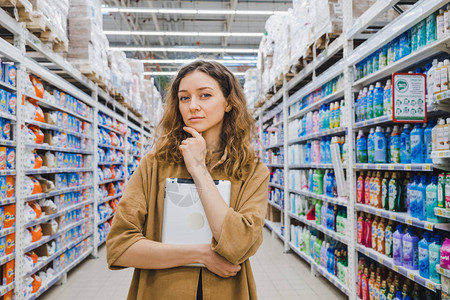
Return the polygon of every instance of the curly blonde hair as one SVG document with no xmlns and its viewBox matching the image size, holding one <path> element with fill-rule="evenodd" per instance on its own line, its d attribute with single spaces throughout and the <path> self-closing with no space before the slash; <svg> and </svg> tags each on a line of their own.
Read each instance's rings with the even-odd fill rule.
<svg viewBox="0 0 450 300">
<path fill-rule="evenodd" d="M 219 150 L 227 152 L 227 158 L 223 164 L 224 171 L 227 176 L 235 180 L 239 180 L 243 178 L 251 166 L 255 161 L 259 161 L 251 144 L 252 138 L 256 138 L 255 120 L 249 112 L 247 108 L 247 103 L 240 84 L 230 70 L 225 67 L 220 63 L 207 61 L 198 60 L 181 68 L 171 85 L 166 98 L 166 107 L 162 118 L 157 127 L 157 138 L 155 148 L 155 156 L 158 161 L 177 163 L 184 163 L 179 147 L 182 141 L 191 135 L 183 130 L 185 125 L 179 107 L 178 90 L 182 79 L 189 74 L 195 71 L 200 71 L 210 76 L 217 81 L 227 102 L 232 108 L 229 112 L 225 113 L 221 132 Z"/>
</svg>

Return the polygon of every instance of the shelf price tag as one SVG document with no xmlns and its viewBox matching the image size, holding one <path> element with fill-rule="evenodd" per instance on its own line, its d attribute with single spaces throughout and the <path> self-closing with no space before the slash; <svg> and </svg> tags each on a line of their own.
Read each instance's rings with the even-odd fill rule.
<svg viewBox="0 0 450 300">
<path fill-rule="evenodd" d="M 432 283 L 428 282 L 427 284 L 427 288 L 431 290 L 434 290 L 434 287 Z"/>
<path fill-rule="evenodd" d="M 392 214 L 391 217 L 392 220 L 396 220 L 396 215 Z"/>
<path fill-rule="evenodd" d="M 407 217 L 406 222 L 408 225 L 412 225 L 412 219 L 408 218 Z"/>
<path fill-rule="evenodd" d="M 440 209 L 439 208 L 436 212 L 436 215 L 441 216 L 443 216 L 443 211 Z"/>
<path fill-rule="evenodd" d="M 434 226 L 432 225 L 434 224 L 428 223 L 427 223 L 425 227 L 426 229 L 432 231 Z"/>
<path fill-rule="evenodd" d="M 392 76 L 393 87 L 392 91 L 393 97 L 393 122 L 410 123 L 425 123 L 427 120 L 426 93 L 426 74 L 421 74 L 395 73 Z"/>
<path fill-rule="evenodd" d="M 441 151 L 438 152 L 438 157 L 444 157 L 445 156 L 445 152 Z"/>
<path fill-rule="evenodd" d="M 394 170 L 395 166 L 394 168 L 394 165 L 389 165 L 389 170 Z"/>
<path fill-rule="evenodd" d="M 414 282 L 415 278 L 414 274 L 410 273 L 408 273 L 408 277 L 412 280 L 413 280 Z"/>
<path fill-rule="evenodd" d="M 383 258 L 381 257 L 379 257 L 378 260 L 379 263 L 383 264 Z"/>
<path fill-rule="evenodd" d="M 398 266 L 394 265 L 393 266 L 394 271 L 398 272 L 399 270 Z"/>
<path fill-rule="evenodd" d="M 425 171 L 431 171 L 431 166 L 429 165 L 425 165 L 423 169 Z"/>
<path fill-rule="evenodd" d="M 383 167 L 382 166 L 381 164 L 377 164 L 376 167 L 377 170 L 379 170 Z"/>
<path fill-rule="evenodd" d="M 412 168 L 410 164 L 406 164 L 408 165 L 405 165 L 404 169 L 409 171 L 410 169 L 411 171 L 411 167 Z"/>
</svg>

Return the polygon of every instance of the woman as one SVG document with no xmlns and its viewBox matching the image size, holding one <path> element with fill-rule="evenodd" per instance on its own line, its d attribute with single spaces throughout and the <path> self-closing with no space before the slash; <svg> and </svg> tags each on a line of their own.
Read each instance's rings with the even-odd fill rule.
<svg viewBox="0 0 450 300">
<path fill-rule="evenodd" d="M 181 69 L 172 84 L 167 97 L 167 106 L 159 126 L 159 136 L 155 146 L 155 151 L 146 155 L 131 178 L 120 202 L 107 241 L 107 262 L 111 269 L 136 267 L 127 299 L 256 299 L 257 295 L 249 257 L 255 254 L 262 241 L 262 229 L 266 212 L 269 171 L 256 157 L 251 145 L 254 121 L 247 110 L 245 98 L 238 82 L 232 73 L 220 63 L 196 61 Z M 165 182 L 165 178 L 191 178 L 195 183 L 213 235 L 211 245 L 173 245 L 161 243 L 161 237 Z M 230 208 L 226 205 L 213 180 L 231 180 Z M 185 267 L 189 264 L 202 264 L 206 267 Z"/>
</svg>

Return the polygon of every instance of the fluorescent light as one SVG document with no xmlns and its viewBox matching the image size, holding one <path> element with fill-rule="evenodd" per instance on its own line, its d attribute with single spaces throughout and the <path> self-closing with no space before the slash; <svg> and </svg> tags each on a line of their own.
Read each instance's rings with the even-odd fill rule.
<svg viewBox="0 0 450 300">
<path fill-rule="evenodd" d="M 261 37 L 265 34 L 254 32 L 194 32 L 172 31 L 130 31 L 108 30 L 102 31 L 107 35 L 131 35 L 154 36 L 205 36 L 232 37 L 230 36 L 237 37 Z"/>
<path fill-rule="evenodd" d="M 116 50 L 128 52 L 134 51 L 145 52 L 147 51 L 152 52 L 180 52 L 201 53 L 254 53 L 258 53 L 258 49 L 231 48 L 189 48 L 167 47 L 109 47 L 109 50 Z"/>
<path fill-rule="evenodd" d="M 143 75 L 158 76 L 174 76 L 178 74 L 178 72 L 166 71 L 152 71 L 148 72 L 143 72 Z M 232 73 L 236 76 L 244 76 L 245 74 L 245 72 L 234 72 Z"/>
<path fill-rule="evenodd" d="M 188 64 L 197 60 L 199 59 L 144 59 L 140 61 L 144 63 L 157 64 Z M 224 64 L 256 64 L 258 60 L 242 59 L 235 59 L 237 60 L 229 59 L 203 59 L 206 61 L 213 61 L 218 62 Z"/>
<path fill-rule="evenodd" d="M 115 13 L 119 12 L 128 13 L 148 13 L 171 14 L 199 14 L 222 15 L 266 15 L 283 14 L 287 14 L 287 11 L 261 10 L 237 10 L 223 9 L 219 10 L 201 9 L 189 9 L 169 8 L 171 9 L 163 8 L 157 8 L 135 7 L 103 7 L 101 12 L 108 13 Z"/>
</svg>

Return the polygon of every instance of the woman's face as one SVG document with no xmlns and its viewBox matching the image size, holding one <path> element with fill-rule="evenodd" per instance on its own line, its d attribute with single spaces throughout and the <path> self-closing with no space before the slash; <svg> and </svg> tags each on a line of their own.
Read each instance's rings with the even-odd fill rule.
<svg viewBox="0 0 450 300">
<path fill-rule="evenodd" d="M 194 71 L 187 75 L 181 80 L 178 93 L 179 107 L 184 123 L 188 126 L 203 134 L 206 140 L 205 134 L 210 137 L 218 138 L 220 134 L 225 111 L 227 105 L 226 100 L 217 81 L 208 75 L 200 71 Z"/>
</svg>

